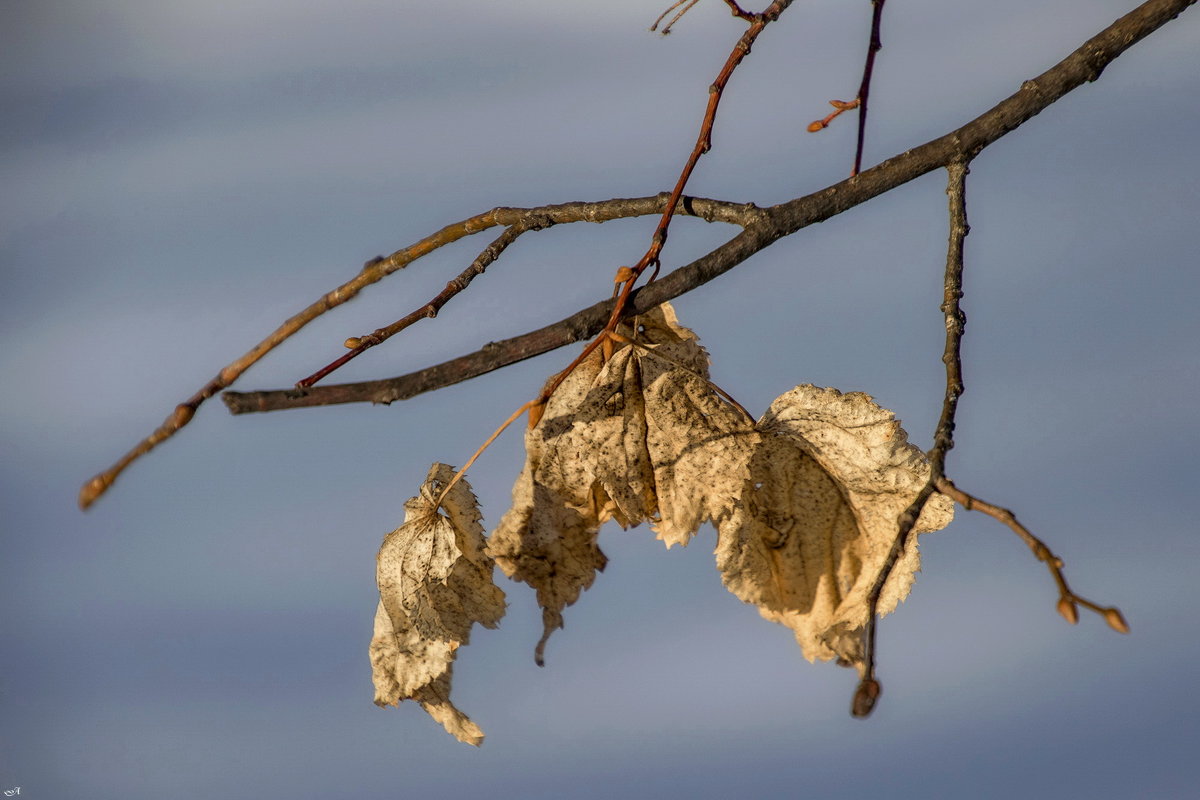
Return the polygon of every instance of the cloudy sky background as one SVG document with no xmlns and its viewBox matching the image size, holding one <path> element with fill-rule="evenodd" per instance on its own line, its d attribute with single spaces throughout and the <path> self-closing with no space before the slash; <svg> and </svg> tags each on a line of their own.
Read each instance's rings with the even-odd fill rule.
<svg viewBox="0 0 1200 800">
<path fill-rule="evenodd" d="M 880 627 L 882 702 L 869 722 L 850 719 L 851 672 L 803 661 L 789 634 L 725 592 L 712 563 L 713 531 L 667 553 L 645 529 L 601 534 L 611 564 L 551 641 L 544 671 L 531 660 L 541 623 L 529 589 L 503 581 L 511 607 L 499 631 L 479 631 L 456 665 L 455 700 L 489 735 L 479 751 L 454 741 L 416 707 L 374 708 L 366 652 L 375 604 L 374 555 L 434 459 L 457 464 L 574 354 L 565 350 L 393 407 L 350 406 L 231 418 L 215 400 L 174 440 L 134 466 L 90 513 L 74 507 L 78 485 L 119 456 L 228 361 L 370 259 L 490 207 L 647 195 L 670 188 L 694 140 L 708 85 L 742 28 L 718 0 L 704 0 L 667 39 L 645 32 L 661 5 L 638 0 L 551 2 L 16 0 L 0 5 L 0 436 L 3 638 L 0 654 L 0 783 L 32 798 L 581 797 L 1079 797 L 1182 796 L 1196 785 L 1197 527 L 1197 217 L 1200 210 L 1200 12 L 1190 11 L 974 161 L 968 182 L 966 393 L 949 471 L 962 487 L 1010 507 L 1060 554 L 1076 592 L 1125 611 L 1134 633 L 1120 637 L 1089 614 L 1073 629 L 1056 615 L 1054 582 L 1007 528 L 963 511 L 948 531 L 923 538 L 924 569 L 909 600 Z M 755 413 L 798 382 L 868 392 L 899 415 L 914 442 L 927 448 L 942 394 L 940 290 L 946 235 L 944 174 L 938 172 L 782 242 L 675 304 L 714 356 L 713 377 Z M 1131 8 L 1134 0 L 916 1 L 888 6 L 865 156 L 873 164 L 969 121 Z M 766 205 L 812 192 L 846 176 L 853 156 L 853 118 L 815 136 L 803 128 L 858 86 L 870 4 L 805 0 L 768 28 L 732 82 L 690 193 Z M 442 314 L 349 365 L 338 381 L 399 375 L 560 318 L 606 295 L 614 269 L 644 253 L 654 222 L 650 218 L 529 233 Z M 479 236 L 443 249 L 310 326 L 238 382 L 241 389 L 286 387 L 339 354 L 341 340 L 394 320 L 431 296 L 487 243 Z M 469 473 L 490 527 L 504 511 L 522 458 L 517 430 L 503 437 Z M 687 263 L 735 233 L 715 223 L 676 221 L 665 266 Z"/>
</svg>

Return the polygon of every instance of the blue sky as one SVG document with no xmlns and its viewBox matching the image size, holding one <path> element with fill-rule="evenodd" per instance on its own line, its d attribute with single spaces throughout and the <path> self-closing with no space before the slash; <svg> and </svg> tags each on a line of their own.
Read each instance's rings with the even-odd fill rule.
<svg viewBox="0 0 1200 800">
<path fill-rule="evenodd" d="M 1124 611 L 1134 632 L 1121 637 L 1087 614 L 1074 629 L 1057 617 L 1051 576 L 1004 527 L 964 511 L 947 530 L 922 539 L 924 568 L 909 599 L 880 627 L 882 701 L 869 722 L 850 719 L 851 673 L 803 660 L 790 635 L 723 590 L 712 562 L 713 531 L 667 553 L 646 529 L 601 534 L 610 564 L 551 641 L 544 670 L 531 660 L 541 623 L 530 590 L 504 581 L 510 611 L 498 631 L 479 631 L 456 663 L 455 700 L 489 735 L 479 751 L 457 743 L 415 707 L 375 709 L 366 652 L 375 605 L 374 554 L 435 459 L 457 464 L 573 354 L 562 350 L 438 393 L 386 407 L 350 406 L 232 418 L 214 401 L 174 440 L 131 468 L 87 515 L 74 506 L 79 484 L 114 460 L 220 368 L 367 260 L 490 207 L 647 195 L 670 188 L 694 140 L 708 85 L 741 29 L 718 0 L 703 0 L 667 39 L 646 32 L 659 4 L 542 2 L 15 0 L 0 11 L 0 265 L 6 302 L 0 320 L 0 490 L 4 648 L 0 649 L 0 783 L 35 798 L 580 797 L 1180 797 L 1195 785 L 1199 703 L 1189 688 L 1198 655 L 1195 397 L 1200 393 L 1195 232 L 1200 200 L 1200 12 L 1190 11 L 1120 57 L 1104 73 L 977 157 L 968 180 L 966 387 L 948 471 L 962 487 L 1010 507 L 1063 557 L 1076 592 Z M 756 414 L 798 382 L 871 393 L 926 448 L 940 408 L 945 200 L 940 172 L 787 239 L 675 304 L 713 355 L 713 378 Z M 810 193 L 846 176 L 853 156 L 853 118 L 815 136 L 803 128 L 857 88 L 870 4 L 807 0 L 767 29 L 732 82 L 690 193 L 764 205 Z M 865 158 L 872 164 L 966 123 L 1134 6 L 1133 0 L 979 3 L 926 0 L 887 6 Z M 654 222 L 644 219 L 530 233 L 439 315 L 345 367 L 338 380 L 395 376 L 559 318 L 608 294 L 613 270 L 644 253 Z M 340 354 L 340 341 L 396 319 L 430 297 L 487 243 L 478 237 L 445 248 L 309 327 L 239 381 L 240 389 L 285 387 Z M 490 529 L 504 512 L 522 457 L 518 431 L 503 437 L 469 473 Z M 718 225 L 682 219 L 673 226 L 665 267 L 686 263 L 733 235 Z"/>
</svg>

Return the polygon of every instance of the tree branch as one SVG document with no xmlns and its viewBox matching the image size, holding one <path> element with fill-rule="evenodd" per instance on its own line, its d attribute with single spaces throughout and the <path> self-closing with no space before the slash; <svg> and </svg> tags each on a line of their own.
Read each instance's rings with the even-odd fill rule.
<svg viewBox="0 0 1200 800">
<path fill-rule="evenodd" d="M 690 291 L 735 267 L 760 250 L 802 228 L 830 218 L 953 161 L 967 161 L 1083 83 L 1095 80 L 1112 60 L 1186 9 L 1197 0 L 1149 0 L 1096 35 L 1045 73 L 1023 83 L 1018 91 L 964 126 L 818 192 L 765 209 L 728 204 L 746 230 L 708 254 L 633 293 L 625 317 L 640 312 Z M 389 403 L 448 386 L 595 335 L 602 329 L 613 302 L 608 299 L 550 325 L 408 375 L 388 379 L 317 387 L 302 391 L 292 389 L 244 393 L 226 392 L 223 397 L 232 414 L 354 402 Z M 606 204 L 588 204 L 596 209 Z"/>
<path fill-rule="evenodd" d="M 131 463 L 186 426 L 202 403 L 230 385 L 256 362 L 320 315 L 350 300 L 365 288 L 446 244 L 497 225 L 535 227 L 582 221 L 599 223 L 612 220 L 662 213 L 671 197 L 667 192 L 652 197 L 620 198 L 598 202 L 575 202 L 530 208 L 498 207 L 450 225 L 408 247 L 367 262 L 355 277 L 329 292 L 290 318 L 243 356 L 225 367 L 188 399 L 178 405 L 161 425 L 113 465 L 84 484 L 78 498 L 80 507 L 86 509 L 97 500 Z M 757 219 L 762 212 L 753 205 L 686 197 L 681 200 L 674 213 L 745 226 Z"/>
</svg>

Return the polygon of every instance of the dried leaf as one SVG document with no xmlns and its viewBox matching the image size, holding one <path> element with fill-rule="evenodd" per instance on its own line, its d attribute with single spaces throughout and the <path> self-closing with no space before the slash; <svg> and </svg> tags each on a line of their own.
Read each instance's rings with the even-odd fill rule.
<svg viewBox="0 0 1200 800">
<path fill-rule="evenodd" d="M 792 628 L 806 658 L 860 664 L 862 659 L 862 634 L 868 618 L 867 596 L 896 536 L 898 515 L 911 503 L 928 478 L 929 469 L 921 452 L 909 443 L 894 416 L 861 393 L 842 394 L 836 390 L 801 385 L 777 399 L 757 425 L 759 440 L 746 449 L 748 457 L 741 472 L 746 478 L 745 492 L 730 517 L 718 522 L 717 562 L 726 586 L 742 600 L 758 605 L 762 616 Z M 920 563 L 914 535 L 888 580 L 880 597 L 879 613 L 889 613 L 907 594 Z M 954 504 L 937 493 L 929 500 L 914 530 L 918 533 L 939 529 L 950 522 Z"/>
<path fill-rule="evenodd" d="M 748 431 L 749 423 L 714 391 L 706 379 L 708 357 L 691 331 L 679 325 L 668 303 L 623 326 L 619 333 L 638 342 L 637 346 L 622 342 L 605 363 L 599 349 L 577 366 L 552 395 L 539 422 L 526 433 L 527 463 L 513 490 L 514 502 L 489 540 L 489 553 L 509 576 L 535 587 L 543 613 L 544 631 L 534 656 L 541 665 L 550 632 L 563 626 L 562 613 L 592 582 L 607 561 L 595 542 L 601 524 L 612 518 L 625 528 L 650 520 L 666 543 L 685 543 L 716 506 L 726 510 L 733 501 L 714 487 L 727 483 L 714 450 L 723 447 L 711 433 L 718 420 L 727 427 Z M 704 502 L 710 496 L 723 498 L 718 504 Z"/>
<path fill-rule="evenodd" d="M 691 331 L 678 325 L 672 307 L 663 303 L 661 319 L 651 318 L 644 326 L 643 336 L 659 343 L 642 358 L 643 389 L 647 420 L 647 445 L 654 474 L 658 514 L 652 527 L 668 548 L 675 544 L 686 545 L 704 522 L 721 520 L 731 512 L 743 487 L 743 477 L 730 467 L 741 464 L 754 439 L 752 420 L 720 395 L 708 380 L 708 356 Z"/>
<path fill-rule="evenodd" d="M 449 701 L 452 664 L 459 646 L 468 643 L 471 629 L 475 622 L 494 629 L 504 613 L 504 594 L 492 581 L 493 562 L 484 551 L 484 539 L 477 502 L 465 480 L 460 480 L 440 502 L 445 515 L 439 513 L 438 496 L 454 474 L 453 467 L 434 463 L 418 497 L 405 502 L 406 518 L 403 525 L 385 537 L 377 559 L 377 579 L 380 595 L 370 652 L 377 705 L 396 705 L 404 699 L 414 699 L 451 734 L 462 741 L 477 745 L 483 740 L 482 731 Z"/>
<path fill-rule="evenodd" d="M 582 591 L 591 585 L 597 572 L 603 569 L 607 560 L 595 541 L 602 522 L 612 514 L 608 499 L 597 492 L 591 474 L 560 440 L 571 438 L 575 411 L 587 398 L 591 385 L 601 368 L 599 352 L 595 352 L 576 367 L 549 399 L 539 423 L 525 433 L 527 461 L 513 489 L 513 504 L 488 540 L 487 553 L 510 578 L 527 583 L 536 590 L 538 603 L 543 610 L 543 634 L 534 653 L 538 664 L 544 664 L 544 646 L 552 631 L 563 626 L 562 610 L 576 601 Z"/>
</svg>

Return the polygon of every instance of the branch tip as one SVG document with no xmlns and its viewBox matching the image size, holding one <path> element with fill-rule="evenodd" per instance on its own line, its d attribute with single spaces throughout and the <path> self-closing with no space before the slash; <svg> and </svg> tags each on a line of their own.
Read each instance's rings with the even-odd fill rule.
<svg viewBox="0 0 1200 800">
<path fill-rule="evenodd" d="M 1108 625 L 1119 633 L 1126 634 L 1130 633 L 1130 628 L 1120 611 L 1114 606 L 1104 610 L 1103 615 Z"/>
<path fill-rule="evenodd" d="M 1069 624 L 1074 625 L 1078 623 L 1079 618 L 1078 607 L 1069 597 L 1062 597 L 1059 601 L 1057 607 L 1059 613 Z"/>
<path fill-rule="evenodd" d="M 868 717 L 872 712 L 882 691 L 880 682 L 873 678 L 864 678 L 859 684 L 852 700 L 851 713 L 853 717 L 861 719 Z"/>
</svg>

